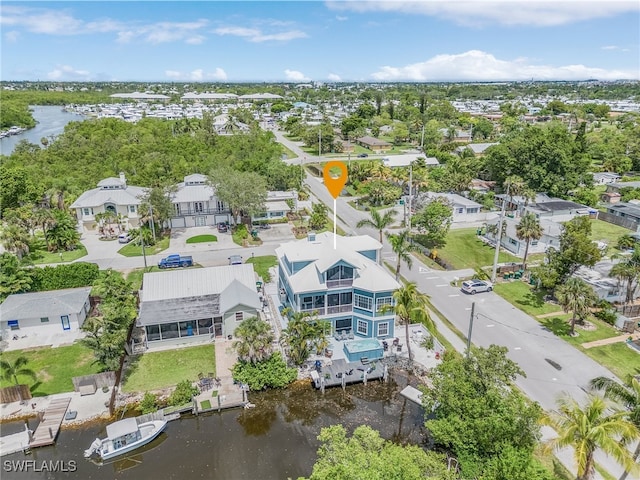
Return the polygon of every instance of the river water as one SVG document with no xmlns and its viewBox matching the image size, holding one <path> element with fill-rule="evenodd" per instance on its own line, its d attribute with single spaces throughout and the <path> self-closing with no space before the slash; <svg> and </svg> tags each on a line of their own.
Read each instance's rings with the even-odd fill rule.
<svg viewBox="0 0 640 480">
<path fill-rule="evenodd" d="M 87 117 L 77 114 L 63 111 L 61 106 L 31 106 L 33 117 L 38 122 L 36 126 L 19 134 L 6 137 L 0 139 L 0 154 L 6 155 L 10 155 L 19 141 L 24 139 L 34 144 L 41 146 L 41 139 L 46 136 L 50 142 L 52 136 L 55 137 L 64 131 L 64 127 L 71 121 L 81 121 Z"/>
<path fill-rule="evenodd" d="M 83 458 L 83 452 L 95 438 L 105 436 L 106 421 L 61 431 L 55 446 L 35 449 L 28 455 L 19 453 L 3 457 L 2 479 L 80 478 L 85 479 L 181 479 L 259 480 L 295 478 L 310 475 L 319 444 L 317 437 L 322 427 L 341 423 L 350 432 L 359 425 L 366 424 L 379 431 L 383 437 L 402 443 L 424 444 L 426 440 L 422 408 L 398 395 L 409 382 L 408 378 L 396 373 L 387 384 L 377 381 L 347 387 L 345 392 L 339 387 L 326 390 L 324 396 L 307 382 L 298 382 L 288 389 L 250 393 L 251 402 L 257 406 L 248 410 L 240 409 L 185 417 L 169 423 L 165 431 L 150 444 L 121 459 L 100 465 Z M 60 462 L 68 467 L 74 465 L 75 471 L 45 473 L 33 471 L 14 472 L 7 461 L 16 462 L 20 460 L 32 460 L 37 467 L 44 462 Z M 25 428 L 20 421 L 1 426 L 3 436 Z M 32 420 L 30 426 L 33 430 L 37 422 Z"/>
</svg>

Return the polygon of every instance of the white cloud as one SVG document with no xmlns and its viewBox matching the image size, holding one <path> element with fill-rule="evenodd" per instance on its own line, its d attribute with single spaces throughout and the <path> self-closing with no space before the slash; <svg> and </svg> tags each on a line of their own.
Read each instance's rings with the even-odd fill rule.
<svg viewBox="0 0 640 480">
<path fill-rule="evenodd" d="M 306 77 L 302 72 L 293 70 L 286 69 L 284 72 L 285 74 L 285 78 L 290 81 L 295 82 L 306 82 L 310 81 L 310 78 Z"/>
<path fill-rule="evenodd" d="M 345 21 L 349 19 L 347 18 L 349 17 L 345 16 L 336 15 L 336 20 L 343 22 L 341 21 Z"/>
<path fill-rule="evenodd" d="M 176 80 L 187 81 L 194 81 L 217 80 L 223 81 L 227 79 L 227 73 L 221 68 L 217 67 L 214 72 L 206 72 L 202 69 L 196 69 L 190 72 L 182 72 L 174 70 L 166 70 L 165 75 L 169 78 Z"/>
<path fill-rule="evenodd" d="M 4 34 L 5 41 L 12 43 L 16 42 L 19 38 L 20 34 L 16 31 L 9 31 Z"/>
<path fill-rule="evenodd" d="M 197 32 L 207 26 L 209 22 L 205 19 L 200 19 L 193 22 L 159 22 L 151 24 L 124 29 L 118 32 L 118 41 L 122 43 L 127 43 L 132 41 L 137 38 L 141 38 L 148 43 L 157 44 L 179 41 L 183 41 L 189 44 L 200 44 L 207 38 Z"/>
<path fill-rule="evenodd" d="M 574 0 L 489 0 L 485 1 L 453 0 L 428 0 L 414 1 L 392 0 L 380 1 L 364 0 L 352 1 L 326 1 L 327 7 L 332 10 L 361 12 L 396 12 L 432 16 L 446 19 L 464 25 L 478 25 L 491 24 L 548 26 L 568 24 L 595 18 L 608 17 L 630 12 L 640 12 L 640 3 L 635 0 L 594 1 Z"/>
<path fill-rule="evenodd" d="M 582 80 L 590 78 L 596 78 L 602 80 L 609 80 L 639 78 L 638 71 L 609 70 L 581 65 L 552 66 L 548 65 L 536 65 L 529 63 L 527 59 L 521 58 L 513 60 L 501 60 L 489 53 L 477 50 L 471 50 L 460 54 L 443 54 L 432 57 L 426 61 L 399 67 L 389 66 L 383 66 L 378 71 L 371 74 L 372 78 L 378 81 L 492 81 L 515 80 Z"/>
<path fill-rule="evenodd" d="M 68 65 L 59 65 L 52 71 L 47 73 L 47 77 L 52 80 L 63 81 L 74 80 L 87 81 L 91 79 L 90 71 L 75 69 Z"/>
<path fill-rule="evenodd" d="M 330 73 L 327 77 L 328 80 L 334 82 L 338 82 L 342 81 L 341 77 L 339 75 L 332 73 Z"/>
<path fill-rule="evenodd" d="M 227 35 L 236 36 L 244 38 L 251 42 L 258 43 L 270 41 L 279 41 L 284 42 L 299 38 L 306 38 L 307 34 L 299 30 L 290 30 L 282 32 L 272 33 L 263 33 L 262 29 L 241 27 L 235 26 L 230 26 L 226 27 L 221 27 L 214 30 L 214 33 L 222 36 Z"/>
</svg>

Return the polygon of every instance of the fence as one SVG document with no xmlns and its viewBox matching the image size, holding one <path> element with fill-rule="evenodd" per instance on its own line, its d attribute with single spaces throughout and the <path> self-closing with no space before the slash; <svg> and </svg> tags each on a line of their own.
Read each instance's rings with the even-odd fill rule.
<svg viewBox="0 0 640 480">
<path fill-rule="evenodd" d="M 90 375 L 75 377 L 71 378 L 74 386 L 74 391 L 78 392 L 81 385 L 85 385 L 87 384 L 94 383 L 97 389 L 100 389 L 104 387 L 110 387 L 115 385 L 116 377 L 115 372 L 111 371 Z"/>
<path fill-rule="evenodd" d="M 640 305 L 634 304 L 636 305 L 622 305 L 616 306 L 616 311 L 624 316 L 628 318 L 635 318 L 640 317 Z"/>
<path fill-rule="evenodd" d="M 598 212 L 597 218 L 606 222 L 609 223 L 626 228 L 630 230 L 634 231 L 639 227 L 640 223 L 627 217 L 622 217 L 612 214 L 605 212 Z"/>
<path fill-rule="evenodd" d="M 0 388 L 0 403 L 10 403 L 20 401 L 28 400 L 32 398 L 29 386 L 24 384 L 20 385 L 17 385 Z"/>
</svg>

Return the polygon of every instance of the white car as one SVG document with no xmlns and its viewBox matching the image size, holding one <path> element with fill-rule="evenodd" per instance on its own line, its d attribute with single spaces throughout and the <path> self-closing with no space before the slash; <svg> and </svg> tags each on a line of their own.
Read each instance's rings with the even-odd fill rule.
<svg viewBox="0 0 640 480">
<path fill-rule="evenodd" d="M 118 242 L 121 243 L 128 243 L 132 240 L 132 236 L 128 233 L 123 233 L 118 236 Z"/>
<path fill-rule="evenodd" d="M 492 291 L 493 287 L 492 283 L 488 281 L 476 279 L 463 281 L 461 289 L 463 292 L 468 293 L 473 295 L 479 292 L 488 292 Z"/>
</svg>

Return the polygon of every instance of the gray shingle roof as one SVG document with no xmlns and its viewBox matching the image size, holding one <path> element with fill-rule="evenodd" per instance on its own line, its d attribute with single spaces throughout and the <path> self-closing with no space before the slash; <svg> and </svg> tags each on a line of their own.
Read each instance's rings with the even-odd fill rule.
<svg viewBox="0 0 640 480">
<path fill-rule="evenodd" d="M 4 321 L 63 315 L 74 313 L 80 313 L 89 297 L 91 287 L 82 287 L 78 288 L 17 294 L 10 295 L 0 306 L 0 320 Z"/>
</svg>

